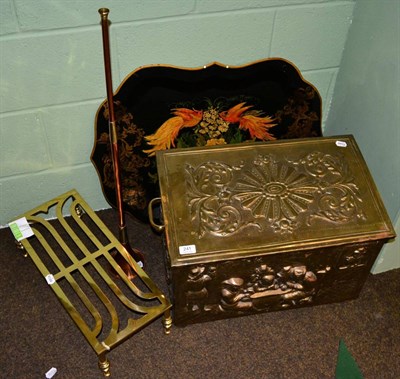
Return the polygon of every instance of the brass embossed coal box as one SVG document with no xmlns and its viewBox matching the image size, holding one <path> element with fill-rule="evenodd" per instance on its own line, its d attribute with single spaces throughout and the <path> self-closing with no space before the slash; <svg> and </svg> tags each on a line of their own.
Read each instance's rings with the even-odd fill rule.
<svg viewBox="0 0 400 379">
<path fill-rule="evenodd" d="M 344 301 L 358 296 L 374 262 L 384 243 L 395 236 L 394 230 L 363 158 L 352 135 L 219 146 L 199 148 L 165 150 L 157 153 L 157 166 L 159 178 L 163 219 L 165 232 L 168 279 L 172 290 L 175 324 L 181 325 L 236 316 Z"/>
</svg>

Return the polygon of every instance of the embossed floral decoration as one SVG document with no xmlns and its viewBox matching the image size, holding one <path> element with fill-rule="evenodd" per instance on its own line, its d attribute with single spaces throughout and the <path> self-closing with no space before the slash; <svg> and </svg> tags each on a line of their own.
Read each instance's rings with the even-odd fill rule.
<svg viewBox="0 0 400 379">
<path fill-rule="evenodd" d="M 313 178 L 302 173 L 288 163 L 277 161 L 270 155 L 260 156 L 254 161 L 254 167 L 250 170 L 243 172 L 241 177 L 234 189 L 238 192 L 236 196 L 240 201 L 242 206 L 251 210 L 254 217 L 263 217 L 271 222 L 272 226 L 276 231 L 284 232 L 291 232 L 297 225 L 296 216 L 300 213 L 306 211 L 309 204 L 313 202 L 314 198 L 314 194 L 318 189 Z"/>
<path fill-rule="evenodd" d="M 208 234 L 228 236 L 246 227 L 256 227 L 260 229 L 267 226 L 277 233 L 290 233 L 299 228 L 301 223 L 309 223 L 316 217 L 338 224 L 365 219 L 359 191 L 347 166 L 339 157 L 315 151 L 295 161 L 279 158 L 272 155 L 260 155 L 252 161 L 252 165 L 230 165 L 220 162 L 206 162 L 196 167 L 186 164 L 186 183 L 188 187 L 188 204 L 192 220 L 196 226 L 199 239 Z M 244 210 L 248 210 L 252 217 L 246 217 Z"/>
</svg>

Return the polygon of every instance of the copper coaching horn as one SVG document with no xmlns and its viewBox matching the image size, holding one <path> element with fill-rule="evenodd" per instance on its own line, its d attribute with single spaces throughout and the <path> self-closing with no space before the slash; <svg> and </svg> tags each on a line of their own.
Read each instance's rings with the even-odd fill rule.
<svg viewBox="0 0 400 379">
<path fill-rule="evenodd" d="M 134 258 L 143 268 L 144 264 L 144 256 L 139 250 L 131 247 L 129 242 L 125 220 L 125 216 L 123 206 L 123 192 L 121 184 L 121 176 L 119 160 L 118 135 L 117 125 L 115 119 L 111 68 L 110 48 L 109 39 L 109 24 L 108 15 L 110 11 L 106 8 L 100 8 L 99 12 L 101 16 L 101 21 L 103 45 L 104 60 L 105 76 L 107 96 L 107 100 L 109 115 L 109 131 L 114 178 L 115 182 L 116 199 L 119 221 L 119 240 L 124 247 L 127 253 L 127 259 Z M 115 259 L 129 278 L 133 279 L 136 275 L 128 261 L 122 256 L 118 255 Z"/>
</svg>

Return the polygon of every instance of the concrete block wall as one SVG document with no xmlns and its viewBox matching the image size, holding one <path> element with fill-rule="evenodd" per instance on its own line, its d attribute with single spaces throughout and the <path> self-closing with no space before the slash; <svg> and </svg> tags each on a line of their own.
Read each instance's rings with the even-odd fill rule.
<svg viewBox="0 0 400 379">
<path fill-rule="evenodd" d="M 0 225 L 4 226 L 14 217 L 72 188 L 76 188 L 94 209 L 109 208 L 104 198 L 96 172 L 89 159 L 94 140 L 94 119 L 97 108 L 106 96 L 105 90 L 99 7 L 109 7 L 112 25 L 110 29 L 114 89 L 132 71 L 140 66 L 159 63 L 190 67 L 198 67 L 214 61 L 230 65 L 240 65 L 268 57 L 282 57 L 290 60 L 300 69 L 304 77 L 317 87 L 322 97 L 324 121 L 328 115 L 333 91 L 353 13 L 355 2 L 350 0 L 149 0 L 0 0 Z"/>
<path fill-rule="evenodd" d="M 325 126 L 325 135 L 337 135 L 350 133 L 354 135 L 376 184 L 398 237 L 385 245 L 374 265 L 372 272 L 377 273 L 400 267 L 400 155 L 399 151 L 400 139 L 400 1 L 385 0 L 357 1 L 353 15 L 353 21 L 347 39 L 328 119 Z"/>
</svg>

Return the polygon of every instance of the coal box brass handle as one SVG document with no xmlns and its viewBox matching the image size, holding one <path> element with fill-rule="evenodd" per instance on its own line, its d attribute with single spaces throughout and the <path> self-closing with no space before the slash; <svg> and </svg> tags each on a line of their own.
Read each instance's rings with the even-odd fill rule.
<svg viewBox="0 0 400 379">
<path fill-rule="evenodd" d="M 148 207 L 148 211 L 149 221 L 151 225 L 156 231 L 160 232 L 164 231 L 165 227 L 165 225 L 160 225 L 155 223 L 154 220 L 153 212 L 155 205 L 160 204 L 161 202 L 161 198 L 159 197 L 155 198 L 154 198 L 149 202 Z"/>
</svg>

